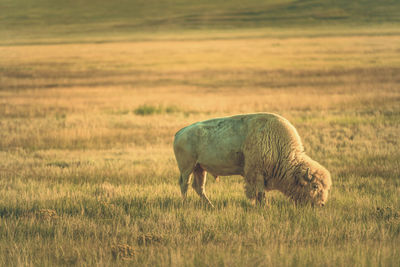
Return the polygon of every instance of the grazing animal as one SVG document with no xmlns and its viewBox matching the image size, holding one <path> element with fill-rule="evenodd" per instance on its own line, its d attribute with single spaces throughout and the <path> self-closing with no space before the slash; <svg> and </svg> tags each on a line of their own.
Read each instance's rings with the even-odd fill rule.
<svg viewBox="0 0 400 267">
<path fill-rule="evenodd" d="M 246 195 L 253 203 L 265 201 L 265 191 L 278 190 L 296 202 L 308 202 L 314 205 L 325 206 L 331 185 L 330 173 L 321 165 L 306 155 L 300 138 L 294 126 L 287 120 L 279 115 L 268 113 L 257 113 L 255 114 L 246 114 L 207 120 L 195 123 L 184 128 L 176 133 L 173 146 L 180 173 L 179 181 L 182 195 L 185 199 L 192 172 L 194 177 L 192 186 L 199 196 L 213 207 L 205 192 L 206 171 L 215 176 L 240 175 L 244 177 Z"/>
</svg>

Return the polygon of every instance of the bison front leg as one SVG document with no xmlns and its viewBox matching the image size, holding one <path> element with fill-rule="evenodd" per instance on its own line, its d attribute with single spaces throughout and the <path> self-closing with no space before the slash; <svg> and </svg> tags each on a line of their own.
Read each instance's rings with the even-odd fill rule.
<svg viewBox="0 0 400 267">
<path fill-rule="evenodd" d="M 264 183 L 264 179 L 263 175 L 255 173 L 249 173 L 245 175 L 245 191 L 246 195 L 254 206 L 256 203 L 261 205 L 266 203 L 265 192 Z"/>
<path fill-rule="evenodd" d="M 265 191 L 261 192 L 258 192 L 257 195 L 257 203 L 261 205 L 264 205 L 266 202 L 266 198 Z"/>
<path fill-rule="evenodd" d="M 200 197 L 208 204 L 212 207 L 214 207 L 213 205 L 208 198 L 205 192 L 206 176 L 206 171 L 198 164 L 197 164 L 194 169 L 193 173 L 194 177 L 192 186 L 193 188 Z"/>
</svg>

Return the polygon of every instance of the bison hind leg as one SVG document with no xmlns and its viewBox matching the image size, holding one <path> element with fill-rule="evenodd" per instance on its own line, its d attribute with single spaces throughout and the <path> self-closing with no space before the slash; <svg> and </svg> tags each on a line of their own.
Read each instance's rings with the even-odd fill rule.
<svg viewBox="0 0 400 267">
<path fill-rule="evenodd" d="M 197 164 L 194 169 L 193 172 L 194 177 L 192 186 L 193 188 L 200 197 L 208 204 L 212 207 L 214 207 L 213 205 L 208 198 L 205 192 L 206 176 L 206 171 L 198 164 Z"/>
<path fill-rule="evenodd" d="M 190 178 L 192 171 L 193 170 L 182 172 L 181 172 L 180 176 L 179 181 L 181 192 L 183 198 L 186 198 L 187 194 L 188 186 L 190 183 Z"/>
</svg>

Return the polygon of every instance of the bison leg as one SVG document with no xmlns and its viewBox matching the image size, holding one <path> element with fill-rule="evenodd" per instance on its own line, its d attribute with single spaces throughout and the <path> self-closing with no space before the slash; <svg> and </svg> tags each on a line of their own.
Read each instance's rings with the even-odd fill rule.
<svg viewBox="0 0 400 267">
<path fill-rule="evenodd" d="M 188 153 L 182 150 L 176 149 L 175 153 L 180 173 L 179 183 L 183 199 L 186 199 L 188 187 L 190 183 L 190 178 L 196 163 L 196 160 Z"/>
<path fill-rule="evenodd" d="M 198 164 L 197 164 L 194 169 L 193 173 L 194 177 L 192 186 L 193 188 L 200 197 L 212 207 L 214 207 L 206 195 L 205 191 L 206 177 L 206 171 Z"/>
<path fill-rule="evenodd" d="M 257 197 L 257 203 L 259 203 L 261 205 L 266 203 L 266 198 L 265 191 L 261 192 L 258 192 Z"/>
<path fill-rule="evenodd" d="M 191 172 L 187 173 L 181 173 L 179 180 L 180 187 L 181 189 L 181 193 L 183 198 L 186 198 L 187 194 L 188 186 L 190 182 L 190 178 Z"/>
<path fill-rule="evenodd" d="M 256 204 L 256 203 L 260 204 L 264 204 L 266 201 L 265 195 L 264 180 L 263 175 L 261 175 L 254 173 L 247 173 L 247 175 L 245 175 L 245 189 L 246 195 L 250 200 L 252 204 Z"/>
<path fill-rule="evenodd" d="M 254 186 L 246 182 L 245 185 L 245 192 L 247 197 L 250 201 L 252 205 L 255 205 L 256 203 L 256 195 Z"/>
</svg>

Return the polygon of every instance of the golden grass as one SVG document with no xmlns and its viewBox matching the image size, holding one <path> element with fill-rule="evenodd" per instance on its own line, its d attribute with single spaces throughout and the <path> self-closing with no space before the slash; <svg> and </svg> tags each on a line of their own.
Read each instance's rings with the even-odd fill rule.
<svg viewBox="0 0 400 267">
<path fill-rule="evenodd" d="M 0 46 L 0 194 L 0 265 L 190 265 L 312 265 L 342 266 L 355 265 L 398 265 L 400 189 L 399 143 L 400 121 L 400 37 L 396 34 L 367 33 L 344 36 L 269 38 L 262 32 L 254 33 L 257 37 L 227 32 L 223 39 L 174 38 L 129 42 L 17 46 Z M 218 116 L 261 111 L 275 112 L 287 117 L 298 129 L 308 153 L 332 172 L 333 188 L 327 208 L 314 210 L 309 207 L 296 207 L 279 193 L 268 195 L 269 207 L 252 207 L 245 197 L 241 177 L 223 177 L 219 183 L 210 177 L 206 188 L 217 209 L 206 209 L 191 189 L 187 203 L 182 203 L 177 182 L 178 173 L 171 146 L 175 132 L 190 123 Z M 144 116 L 136 111 L 142 107 L 159 110 Z"/>
</svg>

